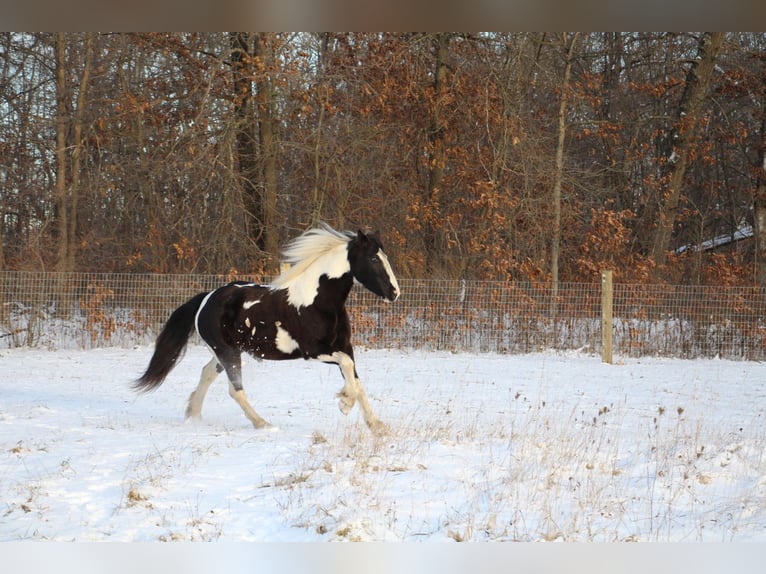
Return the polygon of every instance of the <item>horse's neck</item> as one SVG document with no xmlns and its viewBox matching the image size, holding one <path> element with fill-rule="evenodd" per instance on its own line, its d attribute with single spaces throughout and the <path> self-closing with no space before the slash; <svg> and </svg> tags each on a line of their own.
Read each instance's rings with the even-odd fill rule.
<svg viewBox="0 0 766 574">
<path fill-rule="evenodd" d="M 317 294 L 314 300 L 314 306 L 321 309 L 328 310 L 339 310 L 343 308 L 353 285 L 353 275 L 349 272 L 340 277 L 328 279 L 319 282 L 317 290 Z"/>
<path fill-rule="evenodd" d="M 288 299 L 290 303 L 298 307 L 311 305 L 319 296 L 319 291 L 323 290 L 323 278 L 333 281 L 342 279 L 345 287 L 346 275 L 348 275 L 348 289 L 345 289 L 345 293 L 339 293 L 344 301 L 352 282 L 349 263 L 345 256 L 345 247 L 338 246 L 335 250 L 297 264 L 280 275 L 271 286 L 275 289 L 286 289 L 288 293 Z M 335 293 L 326 293 L 329 298 L 326 304 L 337 305 L 342 305 L 342 301 L 338 301 Z M 343 288 L 337 290 L 342 292 Z"/>
</svg>

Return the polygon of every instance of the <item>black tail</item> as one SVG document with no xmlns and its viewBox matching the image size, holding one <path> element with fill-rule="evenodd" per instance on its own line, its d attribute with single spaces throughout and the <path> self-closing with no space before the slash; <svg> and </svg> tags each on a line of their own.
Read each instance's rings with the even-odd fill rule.
<svg viewBox="0 0 766 574">
<path fill-rule="evenodd" d="M 197 295 L 175 310 L 171 315 L 156 340 L 155 350 L 145 373 L 134 383 L 133 388 L 138 391 L 144 392 L 153 390 L 160 386 L 166 377 L 183 355 L 186 346 L 195 324 L 195 317 L 202 302 L 208 293 L 204 292 Z"/>
</svg>

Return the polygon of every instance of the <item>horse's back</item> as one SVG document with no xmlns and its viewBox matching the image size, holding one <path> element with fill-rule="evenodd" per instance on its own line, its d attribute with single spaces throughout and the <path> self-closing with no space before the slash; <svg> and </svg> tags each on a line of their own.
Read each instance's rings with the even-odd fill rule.
<svg viewBox="0 0 766 574">
<path fill-rule="evenodd" d="M 237 281 L 222 286 L 209 293 L 208 297 L 203 302 L 197 314 L 197 328 L 200 335 L 209 345 L 214 342 L 219 343 L 225 340 L 229 342 L 226 336 L 227 328 L 234 324 L 243 307 L 248 305 L 248 301 L 259 301 L 268 291 L 268 287 L 262 285 Z"/>
<path fill-rule="evenodd" d="M 240 352 L 247 352 L 258 359 L 281 360 L 302 357 L 299 343 L 289 334 L 288 325 L 293 326 L 297 321 L 297 312 L 287 306 L 285 292 L 278 290 L 272 290 L 269 286 L 242 282 L 233 282 L 219 288 L 213 293 L 200 311 L 198 319 L 198 328 L 200 336 L 217 353 L 219 348 L 226 347 L 233 348 Z"/>
<path fill-rule="evenodd" d="M 211 292 L 206 301 L 204 301 L 199 311 L 200 315 L 218 316 L 233 313 L 248 300 L 260 300 L 269 290 L 268 286 L 252 283 L 237 281 L 229 283 L 218 288 Z"/>
</svg>

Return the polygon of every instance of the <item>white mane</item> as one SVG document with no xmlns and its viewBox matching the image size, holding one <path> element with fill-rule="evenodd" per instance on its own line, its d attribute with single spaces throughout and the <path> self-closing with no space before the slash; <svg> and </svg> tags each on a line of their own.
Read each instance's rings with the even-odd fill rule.
<svg viewBox="0 0 766 574">
<path fill-rule="evenodd" d="M 354 237 L 352 233 L 336 231 L 325 223 L 321 223 L 321 227 L 308 230 L 288 243 L 283 251 L 283 262 L 289 264 L 289 268 L 283 271 L 271 284 L 271 290 L 288 289 L 288 301 L 296 307 L 307 306 L 313 302 L 317 292 L 320 277 L 325 274 L 330 278 L 337 278 L 351 270 L 347 255 L 347 245 Z"/>
</svg>

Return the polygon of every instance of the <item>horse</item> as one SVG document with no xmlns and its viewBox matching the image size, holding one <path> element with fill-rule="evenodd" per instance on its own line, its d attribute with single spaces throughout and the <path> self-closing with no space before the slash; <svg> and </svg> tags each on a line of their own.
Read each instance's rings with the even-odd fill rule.
<svg viewBox="0 0 766 574">
<path fill-rule="evenodd" d="M 204 399 L 209 387 L 221 372 L 225 371 L 229 384 L 229 393 L 255 428 L 259 429 L 272 426 L 256 412 L 247 400 L 242 381 L 241 356 L 244 351 L 257 359 L 275 360 L 310 359 L 338 365 L 345 384 L 338 395 L 340 411 L 346 416 L 358 402 L 366 424 L 373 433 L 383 433 L 387 429 L 374 413 L 357 373 L 351 341 L 351 327 L 345 304 L 353 284 L 357 282 L 387 302 L 394 302 L 400 295 L 400 288 L 377 233 L 338 231 L 324 223 L 319 227 L 310 229 L 287 244 L 283 252 L 283 272 L 269 285 L 234 281 L 209 292 L 201 292 L 172 312 L 156 340 L 154 353 L 145 372 L 133 385 L 137 392 L 151 391 L 159 387 L 182 356 L 194 329 L 212 352 L 213 357 L 202 369 L 198 385 L 189 397 L 185 414 L 186 419 L 200 419 Z"/>
</svg>

